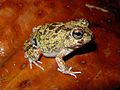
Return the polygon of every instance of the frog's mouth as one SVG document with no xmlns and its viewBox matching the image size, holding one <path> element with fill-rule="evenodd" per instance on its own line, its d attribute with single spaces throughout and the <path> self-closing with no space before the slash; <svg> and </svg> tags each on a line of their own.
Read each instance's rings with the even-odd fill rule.
<svg viewBox="0 0 120 90">
<path fill-rule="evenodd" d="M 91 41 L 91 37 L 87 37 L 89 38 L 83 39 L 77 42 L 77 44 L 74 44 L 70 46 L 74 49 L 80 48 L 84 45 L 90 42 Z"/>
<path fill-rule="evenodd" d="M 82 45 L 78 44 L 80 45 L 73 45 L 68 48 L 74 49 L 77 49 L 83 46 L 83 43 Z"/>
</svg>

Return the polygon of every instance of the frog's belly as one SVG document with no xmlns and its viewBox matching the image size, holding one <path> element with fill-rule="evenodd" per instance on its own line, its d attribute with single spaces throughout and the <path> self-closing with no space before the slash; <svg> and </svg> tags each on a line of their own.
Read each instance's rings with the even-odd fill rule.
<svg viewBox="0 0 120 90">
<path fill-rule="evenodd" d="M 56 57 L 61 51 L 60 49 L 59 51 L 47 52 L 45 53 L 44 51 L 43 55 L 46 57 Z M 74 50 L 70 49 L 65 49 L 65 52 L 63 53 L 64 55 L 65 56 L 72 52 Z"/>
<path fill-rule="evenodd" d="M 48 53 L 44 53 L 42 54 L 46 57 L 56 57 L 58 53 L 59 52 L 46 52 Z"/>
</svg>

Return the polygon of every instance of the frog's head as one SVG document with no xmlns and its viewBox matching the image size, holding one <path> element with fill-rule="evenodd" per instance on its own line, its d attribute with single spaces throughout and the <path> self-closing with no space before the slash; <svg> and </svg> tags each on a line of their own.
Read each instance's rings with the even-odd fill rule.
<svg viewBox="0 0 120 90">
<path fill-rule="evenodd" d="M 64 43 L 65 47 L 74 48 L 78 48 L 91 41 L 92 37 L 93 37 L 93 33 L 92 32 L 88 27 L 88 23 L 84 18 L 81 22 L 80 20 L 80 23 L 76 23 L 79 25 L 77 25 L 71 30 L 69 35 L 66 39 Z"/>
</svg>

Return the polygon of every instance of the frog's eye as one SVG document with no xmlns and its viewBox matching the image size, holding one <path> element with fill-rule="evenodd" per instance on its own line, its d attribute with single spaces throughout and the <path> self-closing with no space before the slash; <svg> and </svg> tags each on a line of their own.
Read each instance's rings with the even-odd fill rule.
<svg viewBox="0 0 120 90">
<path fill-rule="evenodd" d="M 77 29 L 72 32 L 72 36 L 76 39 L 81 39 L 82 38 L 84 33 L 83 30 L 79 29 Z"/>
</svg>

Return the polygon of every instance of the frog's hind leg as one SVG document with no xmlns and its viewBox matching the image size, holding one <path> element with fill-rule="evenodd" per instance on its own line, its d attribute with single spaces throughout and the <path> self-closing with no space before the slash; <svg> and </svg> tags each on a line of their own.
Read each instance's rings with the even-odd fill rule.
<svg viewBox="0 0 120 90">
<path fill-rule="evenodd" d="M 42 64 L 42 62 L 40 61 L 34 61 L 29 59 L 30 70 L 31 68 L 32 70 L 32 64 L 33 64 L 38 67 L 44 71 L 44 68 L 38 64 Z"/>
<path fill-rule="evenodd" d="M 65 64 L 64 60 L 61 58 L 65 57 L 63 56 L 66 55 L 67 51 L 64 49 L 62 49 L 60 53 L 56 56 L 56 61 L 59 67 L 58 70 L 59 71 L 65 74 L 68 74 L 74 76 L 76 78 L 77 78 L 76 74 L 80 74 L 82 72 L 74 72 L 72 71 L 72 67 L 67 67 Z"/>
<path fill-rule="evenodd" d="M 29 60 L 30 69 L 32 69 L 32 62 L 33 61 Z"/>
<path fill-rule="evenodd" d="M 32 68 L 32 64 L 33 64 L 38 67 L 44 71 L 44 68 L 38 64 L 42 64 L 42 62 L 40 61 L 32 60 L 29 58 L 27 58 L 29 62 L 30 68 L 31 70 Z"/>
<path fill-rule="evenodd" d="M 32 68 L 32 64 L 33 64 L 43 70 L 45 69 L 41 66 L 38 64 L 42 64 L 42 62 L 38 60 L 42 54 L 40 54 L 40 49 L 36 49 L 36 51 L 34 48 L 34 52 L 30 55 L 26 52 L 25 53 L 25 59 L 26 57 L 29 62 L 30 68 L 31 70 Z M 37 55 L 36 53 L 37 51 Z M 38 51 L 39 51 L 39 52 L 38 53 Z"/>
</svg>

